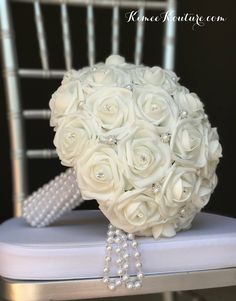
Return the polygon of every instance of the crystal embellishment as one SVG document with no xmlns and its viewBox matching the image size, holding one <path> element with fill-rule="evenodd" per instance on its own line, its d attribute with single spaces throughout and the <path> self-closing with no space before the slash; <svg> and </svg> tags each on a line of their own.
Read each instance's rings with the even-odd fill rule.
<svg viewBox="0 0 236 301">
<path fill-rule="evenodd" d="M 99 137 L 99 142 L 104 144 L 111 145 L 116 145 L 117 143 L 117 137 L 113 135 L 108 135 L 110 136 L 103 137 Z"/>
<path fill-rule="evenodd" d="M 161 185 L 158 183 L 156 183 L 152 185 L 152 192 L 155 194 L 159 193 L 161 190 Z"/>
<path fill-rule="evenodd" d="M 171 135 L 168 133 L 163 133 L 161 136 L 161 141 L 164 143 L 169 143 L 170 139 L 171 139 Z"/>
</svg>

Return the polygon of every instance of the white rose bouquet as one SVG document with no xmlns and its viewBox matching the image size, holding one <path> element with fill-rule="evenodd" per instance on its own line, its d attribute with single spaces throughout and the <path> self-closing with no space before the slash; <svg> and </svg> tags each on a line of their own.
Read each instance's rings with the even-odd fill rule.
<svg viewBox="0 0 236 301">
<path fill-rule="evenodd" d="M 164 70 L 158 66 L 152 68 L 125 63 L 123 58 L 113 54 L 103 63 L 77 71 L 71 71 L 66 74 L 59 89 L 54 93 L 50 101 L 51 115 L 51 124 L 56 130 L 54 142 L 59 156 L 63 165 L 74 168 L 81 193 L 84 199 L 96 199 L 102 211 L 114 226 L 127 232 L 139 235 L 153 236 L 157 238 L 161 236 L 170 237 L 175 235 L 177 231 L 189 228 L 194 217 L 207 203 L 217 183 L 215 170 L 221 156 L 221 147 L 216 129 L 211 127 L 201 101 L 195 93 L 191 93 L 178 83 L 178 77 L 172 72 Z"/>
</svg>

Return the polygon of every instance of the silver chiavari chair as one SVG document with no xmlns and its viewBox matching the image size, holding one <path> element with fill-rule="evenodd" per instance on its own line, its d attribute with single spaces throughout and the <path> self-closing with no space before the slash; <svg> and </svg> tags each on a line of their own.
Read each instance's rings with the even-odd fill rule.
<svg viewBox="0 0 236 301">
<path fill-rule="evenodd" d="M 27 173 L 26 164 L 29 159 L 48 159 L 56 156 L 55 150 L 46 149 L 34 150 L 26 150 L 23 124 L 25 119 L 44 119 L 49 118 L 50 114 L 49 110 L 22 110 L 21 104 L 20 93 L 19 78 L 61 78 L 65 71 L 71 69 L 72 65 L 72 52 L 69 23 L 68 5 L 86 6 L 87 12 L 87 32 L 88 54 L 88 64 L 92 66 L 95 62 L 95 50 L 94 7 L 109 7 L 113 10 L 112 19 L 112 36 L 111 38 L 113 55 L 119 53 L 119 8 L 139 9 L 139 17 L 143 16 L 146 9 L 151 9 L 155 11 L 163 11 L 168 10 L 176 12 L 176 0 L 161 1 L 105 0 L 0 0 L 2 46 L 4 73 L 8 108 L 11 145 L 11 154 L 13 181 L 14 216 L 21 216 L 21 203 L 27 195 Z M 18 69 L 15 44 L 11 19 L 11 13 L 9 4 L 12 2 L 31 2 L 34 8 L 34 12 L 42 69 Z M 51 70 L 49 66 L 48 49 L 45 36 L 45 32 L 43 18 L 41 8 L 42 4 L 60 5 L 61 18 L 65 64 L 66 70 L 55 70 Z M 175 22 L 165 22 L 164 47 L 164 55 L 163 66 L 167 69 L 174 69 L 175 37 Z M 142 56 L 144 29 L 144 22 L 137 22 L 137 26 L 134 55 L 134 61 L 137 65 L 141 63 Z"/>
<path fill-rule="evenodd" d="M 119 23 L 119 8 L 126 8 L 139 10 L 139 17 L 143 17 L 146 9 L 150 9 L 156 11 L 176 11 L 176 0 L 161 1 L 105 0 L 4 0 L 0 0 L 0 19 L 2 43 L 3 65 L 3 71 L 5 83 L 8 108 L 10 136 L 11 142 L 11 156 L 13 180 L 13 192 L 14 216 L 21 216 L 22 202 L 28 194 L 27 176 L 27 167 L 28 159 L 49 159 L 57 156 L 55 150 L 51 149 L 26 149 L 25 145 L 24 124 L 24 119 L 49 119 L 50 113 L 48 109 L 40 110 L 23 110 L 21 104 L 19 78 L 62 78 L 65 71 L 71 69 L 73 65 L 72 60 L 72 47 L 69 24 L 68 5 L 86 6 L 87 14 L 87 32 L 88 54 L 88 63 L 91 67 L 95 62 L 95 50 L 94 7 L 108 7 L 112 9 L 112 21 L 111 19 L 112 32 L 111 41 L 113 54 L 119 54 L 119 36 L 120 32 Z M 10 6 L 10 1 L 15 2 L 28 2 L 33 4 L 37 36 L 42 69 L 23 69 L 18 67 L 12 21 Z M 65 70 L 51 70 L 49 66 L 49 57 L 41 6 L 44 4 L 59 5 L 60 7 L 63 45 L 65 65 Z M 170 70 L 174 68 L 175 38 L 175 22 L 166 22 L 164 38 L 164 51 L 163 66 Z M 135 64 L 141 64 L 143 46 L 144 30 L 144 22 L 137 22 L 134 56 L 134 60 Z M 165 298 L 170 299 L 172 294 L 166 293 Z"/>
<path fill-rule="evenodd" d="M 50 149 L 25 149 L 24 119 L 49 119 L 50 115 L 49 110 L 22 110 L 20 95 L 19 78 L 61 78 L 65 71 L 73 68 L 72 55 L 72 45 L 70 37 L 68 5 L 86 6 L 87 22 L 88 63 L 91 67 L 95 63 L 96 51 L 95 42 L 94 7 L 107 7 L 113 10 L 111 23 L 112 29 L 111 41 L 113 54 L 119 54 L 119 40 L 120 30 L 119 9 L 124 8 L 139 10 L 139 17 L 145 16 L 145 9 L 156 11 L 171 11 L 176 14 L 176 0 L 156 1 L 110 0 L 0 0 L 0 24 L 1 32 L 4 75 L 8 108 L 11 143 L 11 157 L 14 188 L 14 215 L 17 217 L 21 216 L 21 205 L 28 192 L 27 187 L 27 173 L 26 164 L 29 159 L 48 159 L 56 157 L 55 151 Z M 146 277 L 143 289 L 128 291 L 122 288 L 110 293 L 96 274 L 91 278 L 86 278 L 62 280 L 58 279 L 42 280 L 36 278 L 20 281 L 14 273 L 10 276 L 0 278 L 0 291 L 1 297 L 8 300 L 21 301 L 71 300 L 91 298 L 146 294 L 155 293 L 163 293 L 163 301 L 173 301 L 175 296 L 171 291 L 185 291 L 193 289 L 198 289 L 236 285 L 236 270 L 235 265 L 225 264 L 219 264 L 208 269 L 179 272 L 155 273 Z M 25 2 L 32 3 L 34 10 L 35 21 L 42 69 L 23 69 L 18 67 L 16 53 L 16 47 L 13 32 L 10 2 Z M 22 253 L 32 249 L 33 254 L 38 250 L 30 241 L 30 236 L 34 237 L 35 229 L 27 230 L 21 218 L 13 218 L 0 226 L 0 272 L 7 266 L 13 266 L 12 261 L 14 256 L 26 259 L 27 266 L 27 256 Z M 60 9 L 65 66 L 65 70 L 54 70 L 50 69 L 49 59 L 42 10 L 43 4 L 59 5 Z M 212 220 L 211 233 L 219 234 L 214 230 L 215 224 L 221 223 L 225 225 L 225 235 L 230 238 L 225 244 L 223 256 L 232 256 L 232 250 L 236 246 L 235 231 L 231 230 L 235 225 L 235 221 L 231 219 L 203 214 L 200 218 L 207 224 L 208 218 Z M 176 22 L 165 22 L 163 67 L 167 69 L 174 69 L 175 39 Z M 139 65 L 142 61 L 145 22 L 137 22 L 134 55 L 134 62 Z M 54 232 L 47 229 L 39 229 L 46 235 L 51 234 L 47 239 L 43 238 L 44 243 L 48 238 L 50 247 L 44 244 L 42 250 L 44 257 L 52 247 L 55 252 L 63 252 L 51 243 L 49 239 L 55 239 Z M 59 230 L 67 231 L 77 241 L 77 232 L 72 235 L 70 229 L 60 224 Z M 204 238 L 205 231 L 204 226 L 197 239 L 206 244 Z M 62 249 L 70 251 L 70 244 L 65 244 Z M 204 255 L 211 262 L 208 248 Z M 25 239 L 25 245 L 19 244 L 22 240 L 22 234 Z M 45 262 L 40 262 L 37 266 L 45 267 Z M 75 228 L 71 222 L 70 226 L 75 233 Z M 193 264 L 198 258 L 192 257 Z M 17 265 L 21 266 L 21 262 L 17 261 Z M 30 265 L 24 268 L 31 269 Z M 18 233 L 16 227 L 20 227 Z M 193 300 L 197 300 L 195 294 Z M 58 262 L 59 266 L 64 263 Z M 62 262 L 65 259 L 60 257 Z M 57 235 L 63 233 L 59 231 Z"/>
</svg>

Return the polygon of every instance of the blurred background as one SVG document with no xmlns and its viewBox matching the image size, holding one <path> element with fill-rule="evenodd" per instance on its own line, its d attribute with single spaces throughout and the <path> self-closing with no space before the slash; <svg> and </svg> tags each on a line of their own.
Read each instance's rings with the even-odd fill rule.
<svg viewBox="0 0 236 301">
<path fill-rule="evenodd" d="M 196 92 L 204 103 L 206 111 L 213 126 L 218 128 L 221 143 L 223 147 L 223 157 L 217 171 L 219 183 L 208 205 L 204 210 L 230 216 L 236 217 L 236 210 L 234 172 L 236 168 L 234 156 L 235 152 L 236 89 L 235 76 L 236 62 L 235 58 L 236 48 L 236 19 L 234 15 L 236 5 L 234 0 L 219 1 L 209 0 L 200 1 L 188 0 L 177 0 L 177 15 L 191 13 L 204 16 L 213 15 L 227 18 L 226 22 L 211 22 L 202 27 L 196 26 L 193 31 L 191 22 L 177 22 L 175 65 L 175 70 L 180 79 L 181 84 Z M 37 37 L 32 4 L 11 3 L 11 8 L 16 41 L 18 62 L 20 68 L 41 69 Z M 0 145 L 0 199 L 0 223 L 13 215 L 12 198 L 12 184 L 10 158 L 9 134 L 7 120 L 6 96 L 3 84 L 3 76 L 1 76 L 0 87 L 0 130 L 1 134 Z M 64 61 L 59 6 L 44 4 L 42 8 L 49 54 L 50 69 L 64 69 Z M 43 109 L 48 108 L 48 100 L 61 82 L 57 79 L 20 79 L 22 106 L 26 109 Z M 87 53 L 86 10 L 82 7 L 76 7 L 68 6 L 73 54 L 73 68 L 78 69 L 88 64 Z M 145 28 L 143 54 L 142 62 L 147 66 L 162 65 L 163 47 L 162 43 L 164 24 L 159 22 L 145 22 Z M 99 7 L 94 9 L 95 25 L 96 62 L 103 61 L 111 52 L 111 9 Z M 58 174 L 63 168 L 58 159 L 49 160 L 45 159 L 28 161 L 29 189 L 32 192 Z M 53 148 L 53 132 L 49 125 L 48 120 L 25 120 L 26 136 L 26 145 L 28 149 Z M 136 26 L 135 22 L 127 22 L 125 15 L 131 9 L 120 9 L 120 54 L 125 57 L 128 62 L 133 62 Z M 96 201 L 83 203 L 83 208 L 96 208 Z M 146 10 L 145 16 L 159 15 L 160 11 L 152 11 Z"/>
</svg>

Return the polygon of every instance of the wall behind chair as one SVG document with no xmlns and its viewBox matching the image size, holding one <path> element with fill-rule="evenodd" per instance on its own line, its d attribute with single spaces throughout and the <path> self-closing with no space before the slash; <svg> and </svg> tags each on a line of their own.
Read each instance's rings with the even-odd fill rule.
<svg viewBox="0 0 236 301">
<path fill-rule="evenodd" d="M 223 6 L 220 1 L 208 0 L 204 1 L 184 0 L 178 0 L 178 14 L 191 13 L 205 16 L 212 15 L 228 17 L 225 23 L 208 23 L 204 27 L 192 29 L 192 24 L 185 22 L 177 23 L 176 72 L 181 79 L 181 83 L 198 94 L 204 103 L 212 125 L 218 127 L 220 138 L 223 148 L 223 158 L 218 169 L 219 183 L 210 202 L 204 210 L 236 217 L 236 211 L 234 174 L 236 170 L 236 166 L 234 158 L 235 148 L 235 136 L 236 104 L 235 100 L 236 92 L 235 76 L 236 62 L 235 58 L 236 48 L 235 42 L 236 30 L 236 19 L 232 17 L 236 6 L 233 0 L 226 0 Z M 13 4 L 12 8 L 19 64 L 20 68 L 40 68 L 40 62 L 34 22 L 32 5 L 27 4 Z M 0 100 L 1 106 L 0 115 L 0 173 L 1 177 L 0 190 L 0 222 L 12 216 L 12 189 L 10 163 L 9 138 L 6 114 L 6 101 L 1 78 L 0 89 Z M 50 97 L 59 84 L 60 80 L 52 80 L 22 79 L 20 82 L 23 107 L 34 109 L 47 108 Z M 60 21 L 60 12 L 58 7 L 43 5 L 43 12 L 47 34 L 47 40 L 50 51 L 50 68 L 64 68 Z M 74 68 L 80 68 L 87 65 L 86 18 L 86 12 L 84 8 L 70 8 L 69 13 L 74 52 L 73 52 Z M 160 65 L 162 60 L 162 47 L 163 23 L 146 23 L 143 62 L 148 65 Z M 110 9 L 95 9 L 96 27 L 96 61 L 104 60 L 111 52 L 110 38 L 111 34 L 110 20 L 111 16 Z M 52 160 L 30 160 L 28 166 L 30 191 L 33 191 L 64 169 L 56 158 Z M 53 132 L 47 121 L 26 121 L 27 148 L 52 148 Z M 129 62 L 133 60 L 135 22 L 126 23 L 125 10 L 120 11 L 121 29 L 120 52 Z M 93 208 L 97 206 L 95 202 L 86 202 L 82 208 Z M 158 12 L 146 11 L 147 16 L 160 14 Z"/>
</svg>

